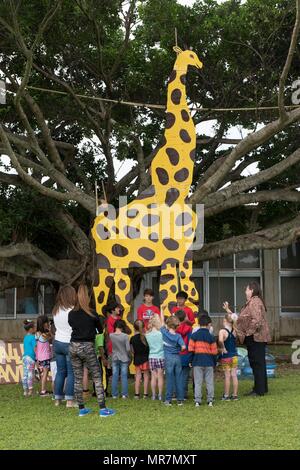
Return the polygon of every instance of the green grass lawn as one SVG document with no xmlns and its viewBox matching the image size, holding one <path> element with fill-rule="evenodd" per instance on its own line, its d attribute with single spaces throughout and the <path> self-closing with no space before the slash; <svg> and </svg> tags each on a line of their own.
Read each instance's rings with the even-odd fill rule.
<svg viewBox="0 0 300 470">
<path fill-rule="evenodd" d="M 166 407 L 161 403 L 144 400 L 136 401 L 132 398 L 127 400 L 107 400 L 108 406 L 114 406 L 118 414 L 110 418 L 100 418 L 97 414 L 97 405 L 95 399 L 90 400 L 89 405 L 96 413 L 79 419 L 77 409 L 66 409 L 65 406 L 55 407 L 51 398 L 41 398 L 37 396 L 25 399 L 22 395 L 21 385 L 0 385 L 0 422 L 1 430 L 0 449 L 95 449 L 114 450 L 143 449 L 147 450 L 180 449 L 300 449 L 300 379 L 299 368 L 279 372 L 279 378 L 269 380 L 270 395 L 259 398 L 243 398 L 238 402 L 221 402 L 219 399 L 222 393 L 222 382 L 219 378 L 216 382 L 216 400 L 214 408 L 209 408 L 205 405 L 195 409 L 192 400 L 188 400 L 182 408 L 175 404 L 171 407 Z M 240 380 L 240 396 L 251 388 L 251 381 Z"/>
</svg>

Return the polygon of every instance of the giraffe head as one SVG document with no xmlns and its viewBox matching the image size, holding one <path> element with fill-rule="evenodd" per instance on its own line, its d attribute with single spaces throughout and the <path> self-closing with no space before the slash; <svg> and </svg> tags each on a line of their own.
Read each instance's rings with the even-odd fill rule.
<svg viewBox="0 0 300 470">
<path fill-rule="evenodd" d="M 175 68 L 180 69 L 184 69 L 188 67 L 189 65 L 197 68 L 200 69 L 203 67 L 203 64 L 199 59 L 197 55 L 194 51 L 190 50 L 188 50 L 182 51 L 178 46 L 174 46 L 173 49 L 177 54 L 177 58 L 175 66 Z"/>
</svg>

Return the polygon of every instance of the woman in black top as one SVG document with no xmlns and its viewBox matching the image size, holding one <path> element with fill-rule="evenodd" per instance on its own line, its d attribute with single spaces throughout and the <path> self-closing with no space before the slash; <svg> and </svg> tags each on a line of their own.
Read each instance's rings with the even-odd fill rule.
<svg viewBox="0 0 300 470">
<path fill-rule="evenodd" d="M 83 373 L 84 365 L 86 365 L 91 373 L 95 385 L 95 389 L 99 406 L 100 407 L 99 414 L 102 417 L 110 416 L 115 414 L 114 410 L 106 408 L 104 391 L 102 381 L 101 369 L 96 354 L 94 345 L 96 333 L 96 329 L 101 334 L 103 330 L 99 317 L 96 312 L 92 311 L 89 305 L 88 287 L 84 285 L 80 285 L 77 294 L 77 301 L 75 307 L 69 314 L 68 320 L 72 330 L 70 349 L 70 355 L 75 379 L 74 390 L 75 397 L 79 406 L 79 416 L 85 416 L 93 411 L 85 407 L 83 397 Z"/>
</svg>

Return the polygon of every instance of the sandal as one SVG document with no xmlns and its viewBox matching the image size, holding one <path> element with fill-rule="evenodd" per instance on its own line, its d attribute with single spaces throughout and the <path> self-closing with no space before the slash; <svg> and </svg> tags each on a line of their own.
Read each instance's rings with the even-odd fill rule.
<svg viewBox="0 0 300 470">
<path fill-rule="evenodd" d="M 146 399 L 150 396 L 148 394 L 144 394 L 143 397 L 145 399 Z"/>
<path fill-rule="evenodd" d="M 139 394 L 135 394 L 134 397 L 136 399 L 140 399 L 140 395 Z"/>
</svg>

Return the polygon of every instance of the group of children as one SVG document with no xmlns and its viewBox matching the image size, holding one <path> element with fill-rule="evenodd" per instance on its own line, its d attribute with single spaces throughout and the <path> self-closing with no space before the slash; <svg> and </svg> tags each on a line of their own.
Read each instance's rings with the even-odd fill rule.
<svg viewBox="0 0 300 470">
<path fill-rule="evenodd" d="M 42 315 L 37 318 L 36 327 L 34 321 L 30 320 L 24 320 L 24 328 L 26 332 L 23 344 L 24 349 L 23 358 L 23 386 L 24 396 L 31 396 L 33 392 L 33 387 L 35 375 L 35 367 L 37 364 L 38 378 L 41 384 L 40 396 L 47 396 L 47 382 L 50 369 L 51 369 L 52 382 L 54 384 L 56 367 L 55 358 L 53 357 L 52 346 L 53 335 L 48 317 L 46 315 Z"/>
<path fill-rule="evenodd" d="M 119 394 L 118 386 L 120 378 L 122 399 L 128 398 L 128 368 L 132 358 L 135 369 L 135 399 L 141 398 L 141 386 L 143 382 L 143 398 L 148 398 L 149 385 L 151 382 L 151 394 L 152 400 L 163 400 L 164 381 L 166 381 L 165 405 L 171 405 L 172 400 L 175 396 L 179 406 L 188 398 L 188 386 L 191 368 L 193 382 L 195 405 L 200 406 L 202 399 L 202 384 L 206 385 L 208 406 L 213 406 L 214 394 L 214 369 L 218 362 L 225 375 L 223 400 L 238 400 L 237 356 L 235 322 L 231 315 L 226 314 L 223 321 L 223 325 L 217 340 L 213 334 L 211 320 L 207 312 L 202 312 L 198 318 L 199 326 L 195 326 L 196 319 L 192 310 L 185 305 L 188 295 L 184 292 L 177 292 L 177 306 L 172 309 L 171 314 L 165 321 L 164 310 L 153 305 L 154 292 L 148 288 L 144 292 L 144 303 L 138 308 L 137 319 L 134 323 L 135 334 L 129 339 L 126 323 L 121 318 L 120 306 L 114 305 L 108 307 L 109 315 L 106 322 L 108 345 L 108 362 L 112 370 L 112 384 L 111 389 L 113 398 L 118 398 Z M 231 380 L 233 387 L 232 395 L 230 395 Z"/>
<path fill-rule="evenodd" d="M 108 395 L 110 380 L 112 398 L 116 399 L 119 395 L 119 379 L 121 383 L 121 395 L 123 399 L 128 398 L 128 369 L 132 360 L 135 367 L 135 380 L 134 399 L 141 399 L 141 386 L 143 385 L 142 398 L 148 398 L 150 384 L 152 400 L 163 400 L 164 381 L 166 382 L 164 403 L 170 406 L 174 397 L 180 406 L 188 397 L 188 387 L 191 369 L 194 394 L 195 406 L 200 406 L 202 399 L 202 384 L 206 385 L 208 406 L 213 406 L 214 396 L 214 369 L 218 362 L 225 375 L 223 400 L 238 400 L 237 360 L 236 337 L 234 320 L 230 314 L 226 314 L 218 338 L 213 335 L 211 320 L 207 312 L 202 312 L 198 317 L 198 327 L 193 311 L 185 305 L 188 296 L 184 291 L 177 294 L 177 306 L 173 308 L 169 317 L 165 319 L 163 307 L 160 311 L 153 303 L 154 293 L 148 288 L 144 292 L 144 303 L 138 308 L 137 319 L 134 323 L 134 335 L 130 337 L 131 332 L 126 323 L 122 318 L 122 306 L 115 303 L 107 305 L 105 311 L 104 332 L 96 336 L 95 349 L 103 372 L 106 395 Z M 23 365 L 24 370 L 23 379 L 24 396 L 32 395 L 35 365 L 37 363 L 40 374 L 41 387 L 40 396 L 47 395 L 46 385 L 50 367 L 53 382 L 55 378 L 55 360 L 52 356 L 51 343 L 53 336 L 47 316 L 38 316 L 36 332 L 34 322 L 28 320 L 24 322 L 25 331 Z M 231 380 L 234 390 L 230 396 Z"/>
</svg>

